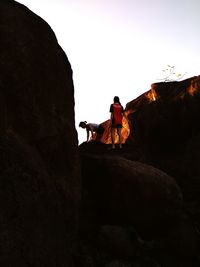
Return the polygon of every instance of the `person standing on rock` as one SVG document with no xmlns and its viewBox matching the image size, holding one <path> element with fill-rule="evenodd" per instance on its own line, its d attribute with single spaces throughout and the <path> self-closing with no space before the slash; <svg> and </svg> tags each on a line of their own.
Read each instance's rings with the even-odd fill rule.
<svg viewBox="0 0 200 267">
<path fill-rule="evenodd" d="M 122 121 L 124 109 L 120 102 L 120 100 L 118 96 L 115 96 L 114 99 L 114 103 L 110 105 L 111 121 L 111 135 L 112 145 L 112 149 L 115 149 L 115 135 L 116 129 L 119 139 L 119 147 L 122 148 L 122 138 L 121 133 L 122 125 Z"/>
<path fill-rule="evenodd" d="M 94 140 L 97 136 L 98 134 L 101 135 L 102 135 L 104 131 L 104 127 L 100 124 L 91 123 L 87 123 L 87 121 L 82 121 L 79 123 L 79 127 L 84 128 L 82 129 L 86 129 L 87 135 L 87 141 L 88 143 L 90 139 Z M 90 135 L 91 133 L 91 137 Z M 96 137 L 95 135 L 96 133 Z"/>
</svg>

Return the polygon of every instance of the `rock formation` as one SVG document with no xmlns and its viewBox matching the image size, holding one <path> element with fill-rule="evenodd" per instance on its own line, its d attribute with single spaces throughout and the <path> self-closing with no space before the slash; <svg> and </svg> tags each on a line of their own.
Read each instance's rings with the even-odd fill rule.
<svg viewBox="0 0 200 267">
<path fill-rule="evenodd" d="M 12 0 L 1 0 L 0 5 L 0 33 L 1 37 L 0 48 L 0 220 L 0 264 L 4 267 L 18 266 L 23 267 L 31 266 L 35 267 L 126 266 L 199 266 L 200 196 L 199 170 L 200 132 L 199 122 L 200 116 L 200 77 L 195 77 L 179 82 L 168 82 L 152 84 L 151 89 L 126 105 L 123 133 L 123 148 L 110 151 L 109 121 L 104 122 L 105 131 L 100 142 L 94 141 L 78 145 L 74 119 L 74 92 L 71 67 L 65 54 L 57 42 L 55 35 L 47 23 L 24 6 Z"/>
<path fill-rule="evenodd" d="M 0 1 L 0 16 L 1 20 L 0 31 L 1 40 L 0 45 L 0 173 L 0 204 L 1 208 L 0 223 L 0 266 L 35 266 L 50 267 L 73 266 L 72 257 L 73 252 L 72 247 L 78 225 L 78 212 L 80 196 L 80 172 L 77 147 L 77 137 L 74 120 L 74 92 L 71 67 L 65 54 L 57 42 L 54 32 L 46 22 L 22 5 L 14 1 Z"/>
<path fill-rule="evenodd" d="M 199 201 L 199 151 L 200 129 L 199 125 L 200 113 L 200 75 L 189 79 L 178 82 L 160 83 L 152 85 L 152 89 L 143 95 L 127 104 L 126 109 L 134 111 L 128 115 L 131 126 L 131 133 L 127 143 L 138 146 L 145 162 L 153 165 L 165 171 L 175 178 L 184 193 L 184 199 Z M 152 91 L 155 96 L 155 101 L 149 98 L 149 102 L 144 103 Z"/>
<path fill-rule="evenodd" d="M 108 156 L 84 156 L 82 163 L 83 186 L 90 193 L 91 211 L 97 223 L 102 224 L 106 224 L 126 226 L 134 226 L 138 233 L 145 238 L 149 238 L 166 235 L 168 228 L 172 226 L 182 219 L 182 195 L 180 190 L 175 181 L 165 173 L 148 165 L 139 162 L 128 160 L 122 157 Z"/>
<path fill-rule="evenodd" d="M 131 224 L 140 237 L 144 239 L 144 246 L 141 250 L 140 238 L 136 237 L 127 250 L 144 258 L 149 254 L 151 259 L 170 267 L 172 263 L 176 266 L 185 266 L 185 258 L 192 265 L 199 264 L 198 258 L 200 219 L 200 184 L 199 179 L 200 175 L 199 166 L 200 129 L 199 125 L 200 115 L 200 75 L 178 82 L 164 82 L 153 84 L 151 89 L 126 105 L 126 119 L 128 123 L 129 135 L 125 134 L 123 149 L 109 150 L 109 133 L 108 140 L 94 141 L 87 144 L 83 143 L 79 148 L 81 154 L 82 164 L 83 192 L 85 203 L 83 210 L 88 217 L 87 222 L 94 220 L 111 232 L 102 233 L 108 240 L 109 244 L 116 240 L 116 257 L 122 233 L 124 242 L 122 246 L 128 246 L 130 239 L 125 237 Z M 87 209 L 91 209 L 93 216 L 89 218 Z M 154 241 L 150 244 L 146 244 L 147 240 Z M 124 231 L 116 227 L 125 227 Z M 143 252 L 145 246 L 149 251 Z M 104 122 L 105 128 L 109 122 Z M 125 252 L 123 257 L 128 257 Z M 105 132 L 109 132 L 108 127 Z"/>
</svg>

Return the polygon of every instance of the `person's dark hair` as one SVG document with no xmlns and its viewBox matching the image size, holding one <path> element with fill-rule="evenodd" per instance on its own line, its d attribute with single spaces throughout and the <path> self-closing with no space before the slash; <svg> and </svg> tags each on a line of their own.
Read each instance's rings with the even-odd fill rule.
<svg viewBox="0 0 200 267">
<path fill-rule="evenodd" d="M 118 96 L 115 96 L 114 99 L 114 103 L 119 103 L 120 105 L 120 101 Z"/>
<path fill-rule="evenodd" d="M 79 127 L 83 127 L 86 126 L 87 122 L 88 121 L 82 121 L 79 123 Z"/>
</svg>

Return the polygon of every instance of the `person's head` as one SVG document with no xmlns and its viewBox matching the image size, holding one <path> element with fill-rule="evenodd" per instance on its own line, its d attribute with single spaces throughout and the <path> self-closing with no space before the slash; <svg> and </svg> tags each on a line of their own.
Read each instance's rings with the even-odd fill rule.
<svg viewBox="0 0 200 267">
<path fill-rule="evenodd" d="M 79 127 L 84 128 L 86 128 L 87 122 L 88 121 L 82 121 L 79 123 Z"/>
<path fill-rule="evenodd" d="M 117 96 L 115 96 L 114 99 L 114 103 L 120 103 L 119 97 Z"/>
</svg>

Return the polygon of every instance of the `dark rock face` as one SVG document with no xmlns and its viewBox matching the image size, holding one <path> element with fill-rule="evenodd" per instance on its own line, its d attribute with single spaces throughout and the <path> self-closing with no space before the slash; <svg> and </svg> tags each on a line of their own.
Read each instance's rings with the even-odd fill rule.
<svg viewBox="0 0 200 267">
<path fill-rule="evenodd" d="M 182 219 L 182 195 L 179 188 L 173 179 L 163 172 L 148 165 L 132 161 L 119 157 L 106 157 L 84 156 L 82 172 L 84 184 L 83 185 L 89 193 L 92 212 L 97 222 L 101 224 L 123 225 L 128 226 L 134 226 L 139 234 L 145 238 L 151 238 L 156 236 L 165 235 L 172 226 Z"/>
<path fill-rule="evenodd" d="M 81 158 L 82 184 L 80 182 L 80 167 L 74 119 L 74 93 L 71 67 L 66 56 L 58 44 L 55 35 L 47 23 L 23 6 L 13 1 L 4 1 L 0 4 L 0 128 L 0 265 L 5 267 L 16 266 L 50 267 L 109 266 L 199 266 L 199 246 L 197 242 L 200 229 L 200 193 L 199 172 L 200 130 L 199 122 L 200 116 L 200 77 L 194 77 L 181 82 L 160 83 L 152 85 L 152 89 L 126 105 L 126 126 L 123 132 L 123 150 L 108 151 L 110 140 L 109 121 L 104 123 L 105 133 L 99 142 L 94 141 L 80 146 L 79 150 Z M 83 192 L 80 221 L 79 236 L 77 235 L 80 196 Z"/>
<path fill-rule="evenodd" d="M 128 246 L 127 251 L 132 253 L 123 253 L 124 258 L 129 257 L 135 253 L 156 262 L 162 266 L 199 266 L 200 199 L 200 153 L 200 75 L 180 82 L 170 82 L 153 84 L 151 89 L 126 105 L 126 114 L 128 118 L 130 133 L 122 149 L 109 150 L 108 142 L 104 139 L 104 144 L 97 142 L 84 143 L 79 146 L 82 164 L 84 202 L 83 211 L 84 215 L 92 214 L 95 221 L 99 223 L 101 227 L 108 225 L 106 236 L 109 240 L 109 244 L 105 244 L 111 249 L 110 244 L 115 241 L 115 245 L 121 243 L 121 237 L 118 231 L 113 237 L 113 227 L 123 227 L 124 235 L 132 226 L 138 235 L 144 239 L 145 243 L 135 243 L 129 244 L 130 239 L 124 236 L 123 245 Z M 119 247 L 112 245 L 115 255 L 114 259 L 118 262 L 117 258 Z M 144 244 L 145 250 L 141 249 L 141 244 Z"/>
<path fill-rule="evenodd" d="M 132 135 L 132 140 L 144 148 L 147 153 L 154 155 L 159 154 L 159 156 L 176 153 L 183 151 L 188 142 L 200 129 L 197 123 L 200 115 L 199 102 L 200 90 L 199 79 L 198 77 L 194 77 L 180 82 L 158 83 L 152 85 L 152 93 L 154 93 L 156 98 L 155 101 L 150 101 L 148 98 L 150 91 L 139 97 L 138 99 L 128 103 L 126 107 L 129 110 L 134 110 L 129 115 L 129 119 L 133 128 L 131 135 Z M 146 104 L 143 103 L 146 99 Z"/>
<path fill-rule="evenodd" d="M 78 224 L 78 211 L 80 196 L 80 172 L 77 145 L 77 137 L 74 120 L 74 92 L 71 67 L 65 54 L 58 44 L 55 36 L 48 24 L 25 7 L 13 1 L 0 1 L 0 34 L 1 38 L 0 47 L 0 174 L 0 200 L 1 204 L 0 227 L 1 251 L 0 262 L 1 266 L 56 266 L 73 266 L 71 255 L 72 251 L 72 241 L 76 233 Z"/>
<path fill-rule="evenodd" d="M 200 202 L 199 193 L 200 184 L 199 179 L 200 172 L 199 167 L 200 125 L 199 127 L 200 113 L 200 77 L 198 76 L 180 82 L 160 83 L 152 85 L 152 89 L 156 95 L 156 100 L 144 104 L 144 100 L 150 92 L 148 92 L 137 99 L 127 104 L 127 109 L 135 110 L 128 115 L 132 126 L 131 137 L 127 142 L 137 145 L 144 156 L 144 161 L 153 165 L 163 170 L 175 178 L 181 188 L 184 195 L 184 199 L 190 202 L 195 201 L 198 206 Z"/>
</svg>

